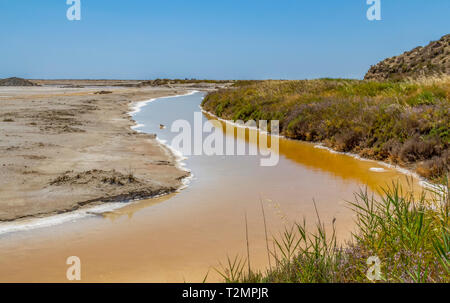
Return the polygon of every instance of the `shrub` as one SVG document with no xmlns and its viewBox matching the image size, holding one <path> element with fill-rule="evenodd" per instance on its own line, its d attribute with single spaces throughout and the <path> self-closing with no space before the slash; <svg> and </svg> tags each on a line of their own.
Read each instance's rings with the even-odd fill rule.
<svg viewBox="0 0 450 303">
<path fill-rule="evenodd" d="M 413 162 L 420 161 L 434 157 L 440 154 L 439 147 L 436 140 L 423 140 L 416 136 L 415 137 L 408 139 L 402 147 L 399 154 L 401 160 L 405 162 Z"/>
<path fill-rule="evenodd" d="M 446 78 L 440 81 L 433 81 L 429 83 L 383 82 L 336 79 L 329 79 L 290 81 L 251 81 L 237 82 L 235 87 L 221 90 L 208 94 L 202 103 L 203 108 L 225 119 L 260 120 L 280 119 L 280 133 L 288 138 L 321 142 L 335 149 L 355 153 L 379 160 L 391 160 L 413 168 L 420 162 L 442 157 L 443 153 L 449 149 L 450 139 L 450 79 Z M 447 162 L 441 162 L 445 167 L 438 170 L 445 174 L 449 169 Z M 425 172 L 425 168 L 417 172 Z"/>
<path fill-rule="evenodd" d="M 424 161 L 418 164 L 417 168 L 417 172 L 422 176 L 429 179 L 435 179 L 447 173 L 448 173 L 448 169 L 450 162 L 450 151 L 446 150 L 440 157 L 436 156 L 429 160 Z"/>
</svg>

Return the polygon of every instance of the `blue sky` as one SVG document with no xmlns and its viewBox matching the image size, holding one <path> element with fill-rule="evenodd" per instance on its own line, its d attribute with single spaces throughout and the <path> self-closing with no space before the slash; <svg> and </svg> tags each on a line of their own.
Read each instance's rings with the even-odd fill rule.
<svg viewBox="0 0 450 303">
<path fill-rule="evenodd" d="M 366 17 L 368 6 L 365 0 L 193 0 L 189 1 L 175 0 L 81 0 L 82 21 L 68 21 L 66 17 L 67 0 L 0 0 L 0 78 L 12 76 L 31 78 L 96 78 L 119 79 L 188 78 L 233 79 L 297 79 L 327 77 L 361 78 L 370 66 L 383 59 L 437 39 L 450 32 L 450 0 L 382 0 L 382 20 L 369 22 Z"/>
</svg>

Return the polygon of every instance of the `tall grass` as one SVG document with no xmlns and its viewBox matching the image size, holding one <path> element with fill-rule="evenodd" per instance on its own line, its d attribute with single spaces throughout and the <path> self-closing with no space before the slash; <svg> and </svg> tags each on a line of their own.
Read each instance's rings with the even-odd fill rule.
<svg viewBox="0 0 450 303">
<path fill-rule="evenodd" d="M 378 257 L 381 261 L 379 282 L 414 282 L 418 283 L 431 282 L 450 282 L 450 253 L 449 188 L 447 178 L 440 188 L 435 190 L 425 190 L 419 196 L 411 189 L 406 189 L 395 183 L 383 189 L 381 195 L 369 194 L 367 190 L 362 190 L 355 195 L 355 201 L 348 204 L 356 216 L 356 232 L 352 234 L 352 239 L 343 245 L 338 245 L 335 229 L 335 220 L 333 220 L 331 234 L 326 233 L 324 224 L 317 213 L 317 223 L 313 232 L 307 230 L 305 220 L 286 228 L 280 237 L 273 237 L 273 247 L 270 251 L 270 258 L 276 262 L 264 272 L 245 269 L 250 264 L 248 258 L 228 258 L 228 262 L 217 270 L 226 282 L 312 283 L 373 282 L 367 278 L 368 267 L 367 260 L 372 256 Z"/>
</svg>

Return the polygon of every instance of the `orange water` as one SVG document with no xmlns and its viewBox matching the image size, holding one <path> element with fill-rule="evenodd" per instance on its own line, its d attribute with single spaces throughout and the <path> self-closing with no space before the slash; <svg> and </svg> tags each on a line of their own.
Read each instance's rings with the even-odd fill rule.
<svg viewBox="0 0 450 303">
<path fill-rule="evenodd" d="M 83 282 L 201 282 L 209 271 L 208 281 L 221 281 L 212 267 L 220 267 L 219 262 L 224 262 L 227 256 L 246 255 L 245 217 L 247 215 L 248 224 L 251 264 L 253 268 L 264 269 L 268 264 L 262 212 L 260 207 L 264 207 L 269 235 L 276 235 L 292 222 L 306 218 L 311 224 L 316 221 L 313 199 L 323 220 L 328 226 L 335 217 L 338 236 L 340 240 L 348 239 L 354 227 L 353 216 L 345 201 L 353 201 L 355 192 L 365 185 L 372 191 L 393 181 L 405 182 L 406 177 L 397 171 L 384 167 L 373 161 L 363 161 L 344 155 L 317 148 L 312 144 L 296 141 L 280 139 L 280 161 L 275 167 L 260 167 L 259 157 L 239 156 L 194 156 L 185 161 L 187 167 L 193 171 L 194 177 L 188 188 L 169 196 L 132 203 L 120 209 L 101 216 L 90 217 L 50 227 L 0 235 L 0 282 L 66 282 L 66 259 L 70 256 L 78 256 L 81 260 Z M 159 130 L 159 124 L 170 125 L 171 121 L 179 118 L 192 119 L 192 111 L 198 111 L 202 93 L 186 97 L 162 99 L 149 104 L 134 118 L 147 126 L 141 130 L 157 133 L 160 138 L 168 140 L 174 135 L 167 130 Z M 372 172 L 370 168 L 384 168 L 385 172 Z"/>
</svg>

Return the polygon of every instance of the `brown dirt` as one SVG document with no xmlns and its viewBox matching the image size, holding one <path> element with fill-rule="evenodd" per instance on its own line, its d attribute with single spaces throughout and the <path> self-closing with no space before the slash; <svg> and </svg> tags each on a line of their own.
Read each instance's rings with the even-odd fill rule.
<svg viewBox="0 0 450 303">
<path fill-rule="evenodd" d="M 112 93 L 96 95 L 98 88 L 62 88 L 55 86 L 22 88 L 0 88 L 0 221 L 9 221 L 21 218 L 42 216 L 74 210 L 87 205 L 122 200 L 137 199 L 172 192 L 181 186 L 181 180 L 188 175 L 176 166 L 176 160 L 169 150 L 158 143 L 154 136 L 137 132 L 129 128 L 135 124 L 128 114 L 132 102 L 186 92 L 185 88 L 108 88 Z M 68 85 L 77 86 L 80 82 L 74 81 Z"/>
</svg>

